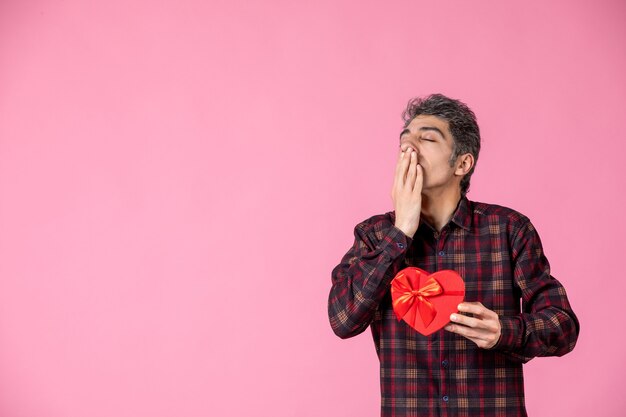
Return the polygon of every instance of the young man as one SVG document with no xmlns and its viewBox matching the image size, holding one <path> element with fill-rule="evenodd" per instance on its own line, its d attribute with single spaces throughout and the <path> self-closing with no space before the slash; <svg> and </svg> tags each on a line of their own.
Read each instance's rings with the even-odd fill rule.
<svg viewBox="0 0 626 417">
<path fill-rule="evenodd" d="M 480 149 L 479 129 L 473 112 L 462 102 L 438 94 L 412 100 L 404 113 L 405 126 L 400 135 L 400 150 L 391 194 L 395 211 L 371 217 L 355 227 L 355 242 L 332 272 L 332 283 L 328 307 L 330 325 L 340 338 L 353 337 L 370 326 L 380 363 L 381 395 L 381 416 L 395 416 L 525 416 L 522 364 L 537 356 L 563 356 L 575 347 L 579 330 L 579 324 L 560 282 L 553 278 L 537 232 L 527 217 L 507 207 L 469 201 L 466 196 Z M 458 306 L 459 313 L 450 315 L 450 325 L 426 337 L 396 318 L 392 307 L 390 284 L 395 275 L 407 266 L 415 266 L 430 272 L 447 269 L 458 271 L 465 283 L 465 301 Z"/>
</svg>

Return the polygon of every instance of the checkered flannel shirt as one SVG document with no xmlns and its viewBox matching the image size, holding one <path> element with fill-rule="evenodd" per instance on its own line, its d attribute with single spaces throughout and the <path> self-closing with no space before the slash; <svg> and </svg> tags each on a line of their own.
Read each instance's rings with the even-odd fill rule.
<svg viewBox="0 0 626 417">
<path fill-rule="evenodd" d="M 328 310 L 331 327 L 340 338 L 347 338 L 361 334 L 369 325 L 380 362 L 381 417 L 417 416 L 456 416 L 507 417 L 526 416 L 522 364 L 537 356 L 561 356 L 571 351 L 576 343 L 580 324 L 568 301 L 564 287 L 552 275 L 537 232 L 527 217 L 509 208 L 470 201 L 464 197 L 460 201 L 452 218 L 439 233 L 423 221 L 412 239 L 394 226 L 395 212 L 374 216 L 355 226 L 355 242 L 332 272 L 332 286 L 329 297 Z M 456 270 L 463 277 L 466 287 L 465 301 L 478 301 L 499 315 L 502 328 L 500 341 L 491 349 L 482 349 L 462 336 L 443 330 L 424 337 L 395 316 L 391 305 L 390 283 L 398 271 L 408 266 L 415 266 L 431 272 L 446 269 Z"/>
</svg>

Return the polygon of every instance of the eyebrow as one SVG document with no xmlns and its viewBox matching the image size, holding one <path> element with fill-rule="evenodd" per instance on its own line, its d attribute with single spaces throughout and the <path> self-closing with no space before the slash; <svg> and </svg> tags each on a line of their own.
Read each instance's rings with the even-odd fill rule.
<svg viewBox="0 0 626 417">
<path fill-rule="evenodd" d="M 424 126 L 419 128 L 419 131 L 434 131 L 438 133 L 441 137 L 445 139 L 445 135 L 443 133 L 440 129 L 434 126 Z M 400 134 L 400 139 L 405 133 L 410 133 L 410 129 L 404 129 Z"/>
</svg>

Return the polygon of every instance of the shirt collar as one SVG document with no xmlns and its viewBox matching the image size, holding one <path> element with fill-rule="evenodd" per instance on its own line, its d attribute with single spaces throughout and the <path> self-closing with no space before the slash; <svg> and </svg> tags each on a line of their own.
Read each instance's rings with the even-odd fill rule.
<svg viewBox="0 0 626 417">
<path fill-rule="evenodd" d="M 471 227 L 472 220 L 470 202 L 466 197 L 462 197 L 457 205 L 457 207 L 450 220 L 449 223 L 453 223 L 467 231 L 469 231 Z M 420 228 L 434 230 L 422 217 L 420 220 Z"/>
<path fill-rule="evenodd" d="M 470 230 L 472 218 L 471 214 L 470 203 L 466 197 L 462 197 L 458 205 L 456 210 L 451 219 L 451 222 L 453 222 L 462 228 L 468 231 Z"/>
</svg>

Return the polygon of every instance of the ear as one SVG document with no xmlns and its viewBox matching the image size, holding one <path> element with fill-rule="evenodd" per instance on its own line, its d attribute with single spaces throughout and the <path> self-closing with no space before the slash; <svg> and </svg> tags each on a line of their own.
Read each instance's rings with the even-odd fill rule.
<svg viewBox="0 0 626 417">
<path fill-rule="evenodd" d="M 471 169 L 474 165 L 475 161 L 473 155 L 469 152 L 458 157 L 456 164 L 455 175 L 463 176 L 467 174 Z"/>
</svg>

